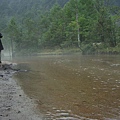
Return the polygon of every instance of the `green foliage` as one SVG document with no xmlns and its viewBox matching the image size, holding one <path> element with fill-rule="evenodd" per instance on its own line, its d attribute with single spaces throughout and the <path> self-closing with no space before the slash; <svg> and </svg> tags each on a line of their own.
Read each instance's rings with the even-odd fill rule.
<svg viewBox="0 0 120 120">
<path fill-rule="evenodd" d="M 79 47 L 79 38 L 80 40 L 80 46 L 84 53 L 89 53 L 101 50 L 102 49 L 112 48 L 116 48 L 120 42 L 120 10 L 119 6 L 115 6 L 112 0 L 50 0 L 34 0 L 36 1 L 30 0 L 26 0 L 22 2 L 17 0 L 9 1 L 9 5 L 4 0 L 0 3 L 10 10 L 9 12 L 6 8 L 3 13 L 0 13 L 3 17 L 0 21 L 1 25 L 0 25 L 6 35 L 13 41 L 14 49 L 16 51 L 27 51 L 34 52 L 42 49 L 67 48 Z M 95 48 L 92 45 L 92 43 L 102 43 L 102 46 Z M 10 16 L 5 18 L 5 15 L 9 15 L 10 11 Z M 2 9 L 4 9 L 2 5 Z M 14 15 L 14 17 L 10 18 Z M 8 22 L 7 24 L 7 20 L 9 20 Z"/>
<path fill-rule="evenodd" d="M 7 28 L 6 31 L 8 34 L 8 35 L 11 39 L 12 49 L 13 49 L 17 48 L 19 51 L 21 47 L 21 41 L 22 43 L 21 39 L 21 35 L 22 35 L 20 30 L 15 20 L 15 18 L 12 18 L 9 23 Z M 16 46 L 13 48 L 13 44 L 16 43 Z"/>
</svg>

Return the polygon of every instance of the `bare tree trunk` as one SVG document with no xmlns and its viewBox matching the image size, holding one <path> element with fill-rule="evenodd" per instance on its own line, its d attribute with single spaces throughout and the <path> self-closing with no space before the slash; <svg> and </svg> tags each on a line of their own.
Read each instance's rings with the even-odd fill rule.
<svg viewBox="0 0 120 120">
<path fill-rule="evenodd" d="M 77 36 L 78 40 L 78 47 L 80 48 L 81 47 L 80 43 L 81 45 L 80 36 L 80 32 L 78 20 L 78 0 L 76 0 L 76 18 L 77 26 L 77 30 L 78 38 Z"/>
<path fill-rule="evenodd" d="M 13 59 L 13 40 L 11 38 L 11 56 Z"/>
</svg>

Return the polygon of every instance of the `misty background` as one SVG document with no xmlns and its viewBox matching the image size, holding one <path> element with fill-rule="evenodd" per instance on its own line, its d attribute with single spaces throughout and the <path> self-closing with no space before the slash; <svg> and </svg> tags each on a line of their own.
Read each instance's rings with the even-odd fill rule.
<svg viewBox="0 0 120 120">
<path fill-rule="evenodd" d="M 104 0 L 100 0 L 102 1 L 96 0 L 0 0 L 0 17 L 1 15 L 0 24 L 0 31 L 4 34 L 3 43 L 6 51 L 10 51 L 24 55 L 37 53 L 42 51 L 40 50 L 49 49 L 54 49 L 52 50 L 61 49 L 77 49 L 79 51 L 77 48 L 81 47 L 80 49 L 84 53 L 91 53 L 101 51 L 99 52 L 114 51 L 119 52 L 119 45 L 120 41 L 119 39 L 120 33 L 120 29 L 118 25 L 119 23 L 119 12 L 120 0 Z M 99 46 L 92 46 L 93 43 L 103 43 Z M 79 39 L 77 38 L 79 34 Z"/>
</svg>

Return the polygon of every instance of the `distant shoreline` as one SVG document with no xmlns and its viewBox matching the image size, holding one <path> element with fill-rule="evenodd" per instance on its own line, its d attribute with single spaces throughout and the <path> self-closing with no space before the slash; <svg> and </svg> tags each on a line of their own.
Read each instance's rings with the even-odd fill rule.
<svg viewBox="0 0 120 120">
<path fill-rule="evenodd" d="M 50 49 L 45 49 L 40 51 L 34 52 L 30 52 L 32 53 L 28 52 L 22 53 L 24 52 L 16 53 L 15 52 L 14 57 L 19 56 L 34 56 L 49 55 L 68 55 L 72 54 L 83 55 L 120 55 L 120 51 L 116 51 L 112 50 L 114 51 L 109 50 L 109 51 L 104 50 L 91 52 L 87 51 L 82 51 L 78 48 L 75 48 L 71 49 L 52 49 L 54 50 Z"/>
</svg>

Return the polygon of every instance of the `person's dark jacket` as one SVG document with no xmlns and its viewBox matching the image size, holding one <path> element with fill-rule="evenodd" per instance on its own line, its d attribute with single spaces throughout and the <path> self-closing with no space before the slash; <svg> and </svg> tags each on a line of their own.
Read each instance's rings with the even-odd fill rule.
<svg viewBox="0 0 120 120">
<path fill-rule="evenodd" d="M 3 37 L 1 33 L 0 34 L 0 51 L 4 49 L 2 44 L 1 39 Z"/>
</svg>

